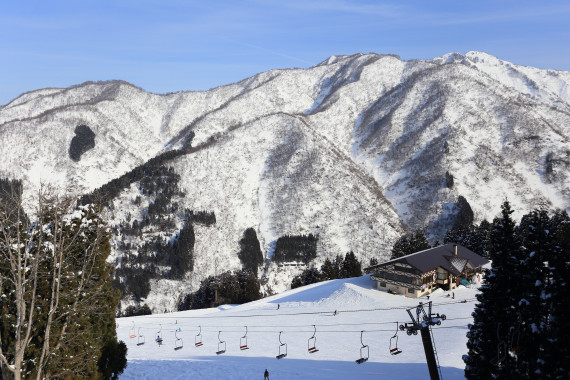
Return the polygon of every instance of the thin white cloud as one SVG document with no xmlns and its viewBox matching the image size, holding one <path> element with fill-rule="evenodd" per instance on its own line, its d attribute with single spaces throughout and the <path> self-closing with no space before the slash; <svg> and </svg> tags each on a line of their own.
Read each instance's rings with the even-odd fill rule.
<svg viewBox="0 0 570 380">
<path fill-rule="evenodd" d="M 440 23 L 450 25 L 483 23 L 496 22 L 504 22 L 523 21 L 537 19 L 544 21 L 545 17 L 550 17 L 559 16 L 570 13 L 570 4 L 565 4 L 555 7 L 549 7 L 529 8 L 513 10 L 514 9 L 505 9 L 497 11 L 490 11 L 483 13 L 479 13 L 466 16 L 455 14 L 439 15 L 438 19 Z"/>
<path fill-rule="evenodd" d="M 473 24 L 495 22 L 522 21 L 536 19 L 543 21 L 545 17 L 556 17 L 570 13 L 570 3 L 558 4 L 548 4 L 536 3 L 531 6 L 521 4 L 514 8 L 499 8 L 500 2 L 496 7 L 490 6 L 483 12 L 469 12 L 463 9 L 453 10 L 440 10 L 428 11 L 409 2 L 403 3 L 398 2 L 388 3 L 364 3 L 359 1 L 343 0 L 291 0 L 289 1 L 270 1 L 276 8 L 293 9 L 301 11 L 336 12 L 347 14 L 366 15 L 383 18 L 384 23 L 389 22 L 392 26 L 395 22 L 402 27 L 407 26 L 413 27 L 431 25 L 450 25 Z M 260 5 L 267 4 L 267 0 L 254 0 Z"/>
<path fill-rule="evenodd" d="M 35 17 L 24 18 L 22 17 L 0 17 L 0 25 L 2 25 L 2 29 L 12 28 L 34 30 L 64 30 L 84 27 L 87 23 L 83 20 L 76 20 L 68 18 L 56 19 L 46 19 Z"/>
<path fill-rule="evenodd" d="M 296 57 L 283 53 L 265 48 L 257 45 L 234 40 L 227 38 L 223 39 L 227 41 L 241 46 L 252 48 L 268 53 L 272 55 L 278 56 L 310 65 L 314 65 L 315 63 Z"/>
<path fill-rule="evenodd" d="M 364 4 L 360 2 L 354 2 L 342 0 L 291 0 L 293 1 L 274 2 L 275 5 L 281 7 L 307 11 L 331 11 L 349 13 L 370 15 L 377 16 L 383 16 L 389 18 L 398 18 L 406 16 L 406 10 L 400 6 L 389 4 Z"/>
</svg>

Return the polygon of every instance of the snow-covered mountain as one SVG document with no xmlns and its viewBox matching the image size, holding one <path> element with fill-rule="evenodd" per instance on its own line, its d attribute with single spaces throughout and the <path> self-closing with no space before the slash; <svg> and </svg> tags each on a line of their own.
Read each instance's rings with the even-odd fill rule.
<svg viewBox="0 0 570 380">
<path fill-rule="evenodd" d="M 195 268 L 183 281 L 154 280 L 148 302 L 156 308 L 173 310 L 177 297 L 196 288 L 205 276 L 240 267 L 238 242 L 246 228 L 254 227 L 266 256 L 270 258 L 276 239 L 282 235 L 319 234 L 317 266 L 326 258 L 352 251 L 367 264 L 371 257 L 386 258 L 394 241 L 407 230 L 423 228 L 436 240 L 454 223 L 459 196 L 465 197 L 473 210 L 475 222 L 492 219 L 506 197 L 520 215 L 535 207 L 570 209 L 570 92 L 570 73 L 515 65 L 476 51 L 463 55 L 456 53 L 425 61 L 404 61 L 393 55 L 362 54 L 332 57 L 309 69 L 271 70 L 236 83 L 206 91 L 156 95 L 121 81 L 86 83 L 66 89 L 46 89 L 25 93 L 0 109 L 0 145 L 2 149 L 0 176 L 23 179 L 26 193 L 31 195 L 40 183 L 48 183 L 80 194 L 90 192 L 164 152 L 191 147 L 164 163 L 178 174 L 181 195 L 174 199 L 181 209 L 215 212 L 216 224 L 207 226 L 196 225 Z M 134 199 L 141 194 L 140 181 L 135 181 L 115 198 L 107 219 L 113 226 L 127 219 L 142 220 L 153 197 L 149 195 L 135 205 Z M 283 291 L 300 268 L 268 263 L 266 275 L 272 291 Z M 79 159 L 71 159 L 69 149 L 79 125 L 87 125 L 94 135 L 94 146 L 86 144 Z M 172 237 L 183 223 L 182 217 L 174 215 L 175 229 L 145 231 L 143 238 Z M 112 258 L 122 257 L 118 234 Z M 140 240 L 126 239 L 136 246 Z"/>
</svg>

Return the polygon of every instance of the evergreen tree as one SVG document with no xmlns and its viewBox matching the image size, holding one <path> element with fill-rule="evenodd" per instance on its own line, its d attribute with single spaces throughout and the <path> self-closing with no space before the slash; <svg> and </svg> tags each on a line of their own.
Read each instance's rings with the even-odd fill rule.
<svg viewBox="0 0 570 380">
<path fill-rule="evenodd" d="M 327 258 L 321 267 L 320 272 L 321 270 L 321 280 L 329 280 L 338 279 L 339 277 L 339 271 L 337 267 Z"/>
<path fill-rule="evenodd" d="M 239 293 L 238 303 L 245 303 L 257 300 L 261 298 L 260 285 L 256 274 L 250 270 L 243 270 L 236 273 L 239 285 L 240 292 Z"/>
<path fill-rule="evenodd" d="M 472 247 L 473 247 L 472 251 L 484 257 L 489 257 L 489 248 L 490 242 L 491 224 L 487 220 L 483 220 L 475 230 L 475 239 L 472 239 Z"/>
<path fill-rule="evenodd" d="M 217 293 L 217 303 L 232 303 L 239 304 L 253 301 L 261 298 L 260 286 L 256 276 L 250 270 L 243 270 L 235 273 L 227 272 L 217 276 L 210 276 L 202 281 L 199 288 L 196 292 L 186 295 L 182 301 L 178 304 L 178 311 L 212 307 L 216 300 Z"/>
<path fill-rule="evenodd" d="M 427 249 L 431 248 L 430 244 L 424 234 L 420 231 L 416 231 L 415 233 L 407 234 L 398 239 L 392 248 L 392 252 L 391 259 L 394 259 Z"/>
<path fill-rule="evenodd" d="M 321 274 L 318 269 L 314 268 L 306 268 L 301 274 L 294 277 L 291 284 L 291 289 L 297 288 L 303 286 L 313 284 L 321 281 Z"/>
<path fill-rule="evenodd" d="M 12 207 L 6 212 L 5 203 L 0 201 L 0 293 L 10 297 L 0 297 L 0 345 L 0 366 L 2 377 L 6 378 L 9 370 L 15 378 L 99 378 L 103 376 L 97 363 L 103 352 L 106 342 L 116 342 L 115 310 L 119 299 L 119 292 L 110 286 L 113 269 L 106 261 L 110 251 L 110 235 L 96 208 L 89 206 L 73 210 L 74 201 L 69 198 L 61 198 L 40 194 L 38 210 L 34 220 L 14 214 Z M 16 320 L 26 318 L 26 331 Z M 18 352 L 13 352 L 17 345 L 22 348 Z M 9 367 L 4 364 L 14 362 Z"/>
<path fill-rule="evenodd" d="M 295 289 L 301 287 L 305 285 L 303 279 L 302 275 L 298 275 L 294 277 L 291 283 L 291 289 Z"/>
<path fill-rule="evenodd" d="M 515 288 L 520 295 L 520 299 L 517 306 L 517 320 L 512 328 L 510 347 L 514 353 L 511 357 L 512 361 L 519 372 L 527 378 L 541 378 L 540 374 L 544 374 L 542 354 L 545 344 L 547 333 L 547 320 L 545 287 L 549 277 L 548 268 L 545 264 L 549 259 L 555 243 L 551 233 L 553 231 L 548 213 L 544 210 L 535 210 L 522 217 L 518 232 L 522 245 L 522 256 L 518 264 L 519 268 L 517 272 L 519 280 Z"/>
<path fill-rule="evenodd" d="M 342 278 L 342 267 L 344 260 L 344 259 L 341 254 L 337 254 L 333 264 L 336 271 L 335 273 L 337 279 Z"/>
<path fill-rule="evenodd" d="M 570 371 L 570 328 L 570 219 L 565 211 L 557 211 L 551 219 L 554 244 L 548 262 L 551 273 L 548 280 L 545 297 L 548 305 L 548 338 L 544 346 L 542 357 L 544 361 L 544 374 L 547 379 L 564 379 Z"/>
<path fill-rule="evenodd" d="M 520 254 L 520 243 L 515 233 L 516 225 L 511 216 L 513 212 L 507 200 L 502 205 L 501 216 L 494 219 L 491 234 L 491 244 L 490 257 L 493 263 L 491 270 L 486 270 L 485 282 L 480 288 L 481 293 L 476 296 L 479 302 L 476 306 L 473 314 L 474 322 L 467 335 L 468 354 L 463 357 L 466 364 L 465 373 L 467 379 L 489 379 L 498 377 L 507 378 L 520 378 L 515 366 L 507 352 L 508 346 L 517 322 L 516 309 L 521 298 L 514 289 L 513 280 Z"/>
<path fill-rule="evenodd" d="M 263 264 L 263 255 L 261 249 L 260 244 L 255 231 L 252 227 L 245 230 L 242 240 L 239 241 L 240 251 L 238 252 L 238 256 L 244 268 L 251 271 L 257 276 L 258 271 L 258 267 Z"/>
<path fill-rule="evenodd" d="M 353 252 L 348 252 L 345 256 L 342 267 L 342 272 L 343 278 L 357 277 L 362 276 L 362 271 L 361 264 L 356 257 Z"/>
<path fill-rule="evenodd" d="M 99 358 L 98 365 L 103 378 L 107 380 L 116 380 L 121 373 L 123 372 L 127 365 L 127 345 L 122 341 L 108 340 L 105 344 L 102 350 L 101 357 Z"/>
<path fill-rule="evenodd" d="M 474 217 L 474 215 L 471 207 L 467 200 L 462 196 L 458 196 L 457 207 L 458 211 L 454 225 L 455 228 L 459 226 L 463 226 L 468 227 L 472 225 Z"/>
<path fill-rule="evenodd" d="M 448 172 L 450 171 L 446 171 L 445 175 L 445 179 L 446 187 L 450 189 L 453 188 L 454 183 L 454 179 L 453 175 Z"/>
<path fill-rule="evenodd" d="M 308 234 L 310 235 L 283 236 L 278 239 L 276 243 L 273 259 L 276 262 L 289 262 L 293 261 L 300 262 L 307 264 L 316 257 L 317 249 L 318 235 Z"/>
<path fill-rule="evenodd" d="M 444 244 L 451 243 L 455 243 L 465 247 L 475 252 L 476 245 L 475 236 L 475 229 L 471 226 L 459 225 L 449 230 L 448 230 L 444 237 Z"/>
<path fill-rule="evenodd" d="M 184 274 L 193 270 L 194 261 L 193 254 L 195 239 L 194 229 L 191 222 L 187 221 L 181 230 L 175 245 L 169 261 L 171 268 L 171 279 L 179 279 L 183 278 Z"/>
<path fill-rule="evenodd" d="M 444 237 L 444 243 L 457 243 L 484 257 L 488 257 L 489 243 L 491 227 L 491 224 L 484 219 L 479 226 L 471 225 L 467 226 L 460 224 L 447 231 Z"/>
</svg>

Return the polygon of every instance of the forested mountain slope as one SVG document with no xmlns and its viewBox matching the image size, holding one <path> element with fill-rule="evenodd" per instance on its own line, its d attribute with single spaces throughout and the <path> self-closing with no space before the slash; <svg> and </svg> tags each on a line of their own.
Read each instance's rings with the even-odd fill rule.
<svg viewBox="0 0 570 380">
<path fill-rule="evenodd" d="M 1 176 L 23 180 L 25 193 L 31 196 L 42 182 L 82 195 L 100 189 L 97 195 L 107 194 L 107 220 L 114 229 L 115 241 L 112 256 L 119 268 L 131 267 L 121 277 L 151 278 L 149 285 L 134 292 L 156 309 L 175 309 L 177 298 L 196 289 L 204 277 L 242 268 L 237 253 L 245 230 L 254 227 L 266 261 L 260 274 L 266 291 L 284 291 L 301 268 L 271 261 L 277 239 L 284 236 L 318 236 L 315 258 L 308 260 L 308 265 L 319 265 L 326 259 L 352 250 L 365 264 L 371 258 L 388 258 L 393 242 L 407 230 L 425 229 L 432 240 L 440 239 L 460 214 L 472 210 L 474 221 L 490 220 L 507 197 L 519 216 L 534 207 L 569 209 L 570 202 L 570 95 L 568 91 L 570 73 L 519 66 L 477 51 L 464 54 L 452 54 L 426 61 L 401 61 L 397 56 L 372 54 L 332 57 L 309 69 L 271 70 L 233 84 L 202 92 L 183 92 L 163 95 L 151 94 L 124 81 L 90 82 L 65 89 L 47 89 L 29 92 L 0 107 Z M 174 246 L 184 236 L 184 250 Z"/>
</svg>

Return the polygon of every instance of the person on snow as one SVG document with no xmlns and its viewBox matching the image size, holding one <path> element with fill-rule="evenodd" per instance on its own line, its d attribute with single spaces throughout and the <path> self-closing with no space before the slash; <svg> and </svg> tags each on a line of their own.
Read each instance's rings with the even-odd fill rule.
<svg viewBox="0 0 570 380">
<path fill-rule="evenodd" d="M 269 373 L 267 369 L 266 369 L 264 373 L 264 380 L 269 380 Z"/>
</svg>

